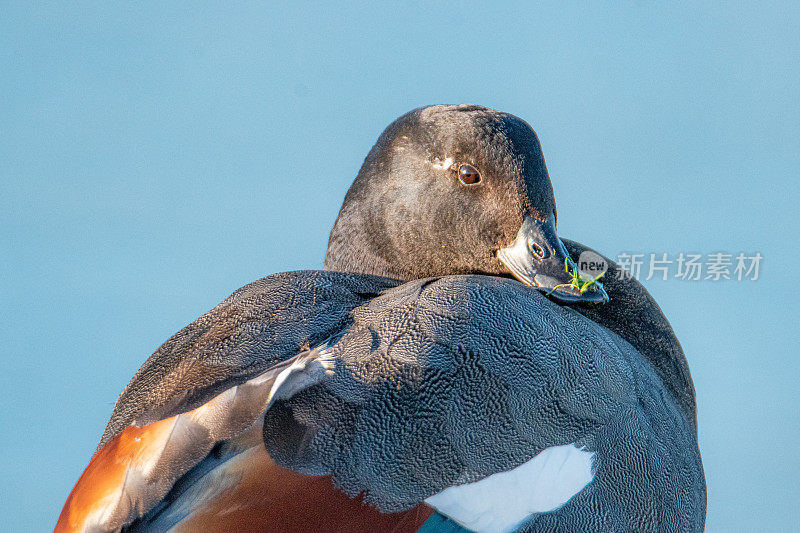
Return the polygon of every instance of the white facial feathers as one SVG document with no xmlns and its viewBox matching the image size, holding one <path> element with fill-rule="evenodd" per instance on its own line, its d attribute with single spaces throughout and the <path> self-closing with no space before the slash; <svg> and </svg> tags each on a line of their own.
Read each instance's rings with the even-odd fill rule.
<svg viewBox="0 0 800 533">
<path fill-rule="evenodd" d="M 444 159 L 438 159 L 433 162 L 433 167 L 440 170 L 445 170 L 451 168 L 455 162 L 453 158 L 449 157 L 445 157 Z"/>
</svg>

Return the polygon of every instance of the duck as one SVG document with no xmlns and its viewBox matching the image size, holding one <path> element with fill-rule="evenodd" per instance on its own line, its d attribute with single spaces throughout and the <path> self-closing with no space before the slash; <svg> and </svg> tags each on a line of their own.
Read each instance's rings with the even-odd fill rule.
<svg viewBox="0 0 800 533">
<path fill-rule="evenodd" d="M 120 395 L 93 456 L 64 503 L 54 531 L 316 531 L 475 532 L 702 531 L 705 525 L 706 488 L 698 442 L 695 393 L 686 357 L 666 317 L 644 287 L 608 258 L 585 245 L 558 236 L 555 197 L 538 137 L 527 122 L 511 114 L 476 105 L 433 105 L 412 110 L 388 125 L 372 148 L 346 195 L 330 235 L 323 269 L 276 273 L 246 285 L 163 343 L 143 364 Z M 606 264 L 602 277 L 576 283 L 580 256 L 593 253 Z"/>
</svg>

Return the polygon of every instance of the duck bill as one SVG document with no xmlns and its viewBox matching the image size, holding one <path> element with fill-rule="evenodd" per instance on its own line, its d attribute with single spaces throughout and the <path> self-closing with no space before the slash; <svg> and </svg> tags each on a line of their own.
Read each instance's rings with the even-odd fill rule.
<svg viewBox="0 0 800 533">
<path fill-rule="evenodd" d="M 521 282 L 538 289 L 560 303 L 604 303 L 610 300 L 600 281 L 581 280 L 577 265 L 572 260 L 556 232 L 555 218 L 552 214 L 546 221 L 538 221 L 529 216 L 525 217 L 522 225 L 514 241 L 509 245 L 497 251 L 497 257 L 508 269 L 513 276 Z"/>
</svg>

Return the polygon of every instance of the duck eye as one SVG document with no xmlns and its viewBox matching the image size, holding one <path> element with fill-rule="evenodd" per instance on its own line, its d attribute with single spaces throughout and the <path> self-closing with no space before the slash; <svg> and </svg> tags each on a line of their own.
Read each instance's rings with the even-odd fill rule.
<svg viewBox="0 0 800 533">
<path fill-rule="evenodd" d="M 460 166 L 458 173 L 459 180 L 466 185 L 470 185 L 479 183 L 481 179 L 480 174 L 476 168 L 468 164 L 464 164 Z"/>
</svg>

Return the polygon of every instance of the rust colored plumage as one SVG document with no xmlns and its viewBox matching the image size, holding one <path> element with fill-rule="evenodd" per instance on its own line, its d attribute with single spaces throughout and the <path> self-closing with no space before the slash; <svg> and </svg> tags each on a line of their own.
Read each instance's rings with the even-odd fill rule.
<svg viewBox="0 0 800 533">
<path fill-rule="evenodd" d="M 203 481 L 211 490 L 198 491 L 202 498 L 190 496 L 181 503 L 182 508 L 189 508 L 188 514 L 175 525 L 174 531 L 188 532 L 201 530 L 205 533 L 234 531 L 243 532 L 270 532 L 332 531 L 353 532 L 383 531 L 400 533 L 417 531 L 434 512 L 431 508 L 423 504 L 405 512 L 385 514 L 364 503 L 361 497 L 351 498 L 334 487 L 331 476 L 306 476 L 278 466 L 270 458 L 260 440 L 260 428 L 254 428 L 236 438 L 237 444 L 246 446 L 242 452 L 209 473 Z M 102 522 L 102 515 L 115 498 L 119 498 L 130 468 L 143 468 L 171 432 L 175 416 L 141 428 L 133 426 L 126 428 L 95 455 L 69 495 L 55 528 L 56 532 L 82 531 L 87 524 Z"/>
<path fill-rule="evenodd" d="M 156 454 L 174 426 L 175 417 L 171 417 L 143 427 L 129 426 L 96 453 L 70 493 L 63 508 L 55 529 L 56 533 L 82 530 L 87 523 L 94 520 L 101 521 L 100 517 L 119 495 L 131 468 L 139 468 Z"/>
<path fill-rule="evenodd" d="M 298 532 L 319 531 L 342 532 L 416 532 L 434 511 L 424 504 L 402 513 L 384 514 L 364 503 L 361 498 L 351 498 L 334 487 L 330 476 L 305 476 L 277 466 L 271 459 L 261 443 L 239 455 L 225 466 L 225 474 L 239 481 L 231 490 L 223 491 L 211 500 L 207 501 L 188 517 L 176 526 L 175 531 L 188 532 L 201 530 L 205 533 L 234 531 L 243 532 Z"/>
</svg>

